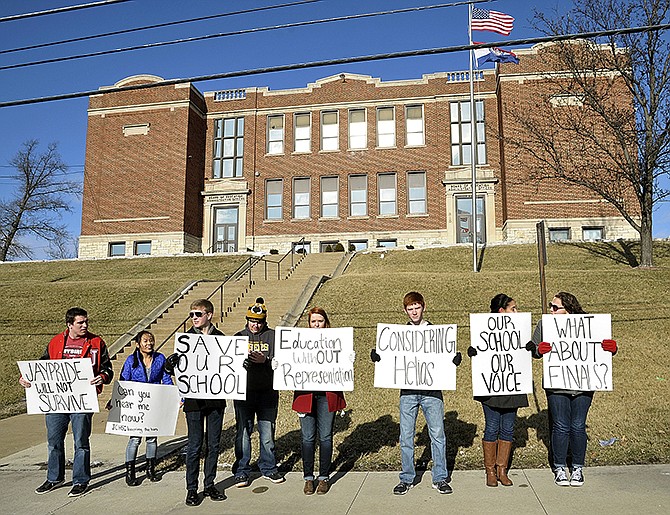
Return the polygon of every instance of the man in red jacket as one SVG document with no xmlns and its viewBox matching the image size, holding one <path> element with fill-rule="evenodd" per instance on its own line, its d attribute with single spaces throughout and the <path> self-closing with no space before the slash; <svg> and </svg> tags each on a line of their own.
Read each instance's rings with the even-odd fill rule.
<svg viewBox="0 0 670 515">
<path fill-rule="evenodd" d="M 79 496 L 87 491 L 91 476 L 90 467 L 90 446 L 89 441 L 93 413 L 49 413 L 44 416 L 46 420 L 48 451 L 47 480 L 34 491 L 38 494 L 47 493 L 64 483 L 65 467 L 65 438 L 69 424 L 71 423 L 75 450 L 73 464 L 73 486 L 69 493 L 70 498 Z M 90 383 L 95 385 L 98 395 L 102 390 L 102 385 L 111 383 L 113 370 L 105 342 L 98 336 L 88 332 L 88 317 L 85 309 L 74 307 L 68 310 L 65 317 L 67 329 L 51 339 L 41 360 L 91 358 L 94 376 Z M 31 388 L 31 382 L 21 377 L 18 382 L 25 388 Z"/>
</svg>

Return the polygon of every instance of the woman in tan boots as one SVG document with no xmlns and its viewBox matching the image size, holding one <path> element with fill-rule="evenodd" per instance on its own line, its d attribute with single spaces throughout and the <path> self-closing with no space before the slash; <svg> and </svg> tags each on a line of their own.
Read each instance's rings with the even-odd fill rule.
<svg viewBox="0 0 670 515">
<path fill-rule="evenodd" d="M 513 395 L 487 396 L 479 396 L 473 397 L 482 403 L 485 419 L 485 428 L 482 442 L 487 486 L 496 487 L 499 481 L 503 486 L 512 486 L 513 484 L 507 473 L 512 447 L 514 425 L 518 408 L 528 406 L 527 396 L 523 394 L 515 394 Z M 510 296 L 500 293 L 491 300 L 490 307 L 491 313 L 512 313 L 517 312 L 516 302 Z M 471 358 L 477 354 L 477 350 L 472 347 L 468 347 L 468 354 Z"/>
</svg>

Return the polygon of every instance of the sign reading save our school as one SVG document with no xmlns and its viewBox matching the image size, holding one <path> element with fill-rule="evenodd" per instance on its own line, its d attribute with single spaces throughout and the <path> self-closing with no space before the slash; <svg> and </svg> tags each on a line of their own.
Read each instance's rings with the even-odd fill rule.
<svg viewBox="0 0 670 515">
<path fill-rule="evenodd" d="M 353 348 L 353 327 L 314 329 L 316 328 L 278 327 L 275 330 L 275 359 L 279 363 L 274 373 L 273 389 L 280 390 L 341 391 L 352 391 L 354 387 Z"/>
<path fill-rule="evenodd" d="M 374 387 L 426 390 L 456 390 L 456 366 L 452 361 L 456 353 L 457 325 L 409 325 L 377 324 L 376 350 L 381 358 L 375 365 Z"/>
<path fill-rule="evenodd" d="M 112 397 L 110 401 L 111 407 L 107 418 L 106 433 L 123 435 L 140 436 L 174 436 L 181 399 L 177 386 L 171 385 L 155 384 L 130 381 L 116 381 L 113 386 Z"/>
<path fill-rule="evenodd" d="M 470 315 L 471 346 L 477 350 L 477 354 L 471 359 L 473 395 L 478 396 L 508 395 L 532 393 L 532 357 L 525 347 L 531 336 L 531 313 L 479 313 Z"/>
<path fill-rule="evenodd" d="M 25 389 L 28 414 L 99 412 L 96 387 L 89 382 L 94 378 L 91 360 L 86 358 L 76 359 L 21 361 L 17 362 L 22 377 L 31 383 L 31 387 Z"/>
<path fill-rule="evenodd" d="M 580 391 L 609 391 L 613 390 L 612 377 L 612 354 L 602 349 L 602 339 L 611 339 L 611 314 L 583 314 L 579 315 L 542 315 L 542 340 L 551 343 L 551 351 L 543 356 L 543 387 L 550 389 L 562 389 Z"/>
<path fill-rule="evenodd" d="M 205 399 L 235 399 L 242 400 L 246 399 L 246 390 L 247 376 L 243 364 L 248 355 L 248 338 L 240 336 L 223 336 L 188 333 L 176 333 L 175 338 L 175 352 L 179 357 L 175 372 L 176 384 L 182 397 Z"/>
</svg>

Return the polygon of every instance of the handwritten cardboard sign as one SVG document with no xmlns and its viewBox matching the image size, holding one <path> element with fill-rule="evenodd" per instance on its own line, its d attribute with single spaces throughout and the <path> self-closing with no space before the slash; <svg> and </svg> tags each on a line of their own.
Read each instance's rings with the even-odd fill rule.
<svg viewBox="0 0 670 515">
<path fill-rule="evenodd" d="M 248 355 L 248 338 L 240 336 L 221 336 L 187 333 L 176 333 L 175 338 L 175 351 L 179 356 L 178 364 L 175 368 L 176 384 L 182 397 L 206 399 L 246 399 L 247 373 L 242 364 Z"/>
<path fill-rule="evenodd" d="M 381 358 L 375 365 L 374 387 L 426 390 L 456 390 L 456 367 L 452 361 L 456 353 L 457 325 L 409 325 L 377 324 L 376 350 Z"/>
<path fill-rule="evenodd" d="M 112 407 L 109 412 L 106 427 L 106 433 L 123 435 L 140 436 L 173 436 L 175 432 L 181 396 L 176 386 L 128 381 L 116 381 L 113 386 L 112 398 L 110 402 Z"/>
<path fill-rule="evenodd" d="M 542 337 L 544 341 L 551 343 L 552 350 L 543 356 L 543 384 L 545 388 L 581 391 L 609 391 L 613 390 L 612 375 L 612 354 L 602 349 L 602 339 L 611 339 L 611 314 L 583 314 L 579 315 L 542 315 Z"/>
<path fill-rule="evenodd" d="M 99 412 L 96 387 L 89 382 L 94 378 L 91 360 L 86 358 L 76 359 L 17 361 L 22 377 L 31 383 L 31 387 L 25 389 L 28 414 Z"/>
<path fill-rule="evenodd" d="M 532 393 L 532 355 L 524 348 L 531 337 L 531 313 L 479 313 L 470 315 L 470 326 L 471 346 L 477 350 L 477 354 L 471 359 L 473 395 L 478 396 L 508 395 Z"/>
<path fill-rule="evenodd" d="M 353 352 L 353 327 L 315 329 L 311 328 L 277 327 L 275 331 L 275 358 L 279 364 L 274 373 L 274 381 L 273 386 L 275 390 L 347 391 L 352 391 L 354 386 L 354 372 L 352 358 Z"/>
</svg>

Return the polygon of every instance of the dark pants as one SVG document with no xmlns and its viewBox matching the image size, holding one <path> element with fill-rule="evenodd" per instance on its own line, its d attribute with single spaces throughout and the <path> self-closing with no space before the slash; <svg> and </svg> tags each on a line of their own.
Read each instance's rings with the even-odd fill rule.
<svg viewBox="0 0 670 515">
<path fill-rule="evenodd" d="M 205 408 L 198 411 L 190 411 L 185 413 L 188 431 L 188 438 L 186 458 L 186 484 L 187 490 L 197 490 L 200 464 L 200 455 L 205 433 L 207 440 L 207 451 L 204 468 L 204 488 L 214 486 L 216 474 L 224 412 L 224 408 Z"/>
<path fill-rule="evenodd" d="M 552 420 L 552 428 L 551 439 L 554 469 L 567 466 L 567 457 L 568 447 L 570 447 L 573 466 L 584 467 L 587 443 L 586 426 L 586 420 L 594 392 L 587 392 L 577 395 L 573 395 L 561 393 L 551 393 L 547 392 L 548 405 Z"/>
<path fill-rule="evenodd" d="M 485 425 L 483 441 L 494 442 L 498 440 L 513 441 L 514 424 L 516 418 L 517 408 L 494 408 L 482 403 L 485 419 Z"/>
</svg>

